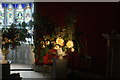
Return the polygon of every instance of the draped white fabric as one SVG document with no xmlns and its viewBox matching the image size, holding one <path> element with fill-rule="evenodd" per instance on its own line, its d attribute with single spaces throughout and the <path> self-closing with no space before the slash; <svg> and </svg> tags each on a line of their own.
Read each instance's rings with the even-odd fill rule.
<svg viewBox="0 0 120 80">
<path fill-rule="evenodd" d="M 0 60 L 2 60 L 1 48 L 2 46 L 2 30 L 0 30 Z"/>
<path fill-rule="evenodd" d="M 33 57 L 34 53 L 32 51 L 31 46 L 27 44 L 22 44 L 21 46 L 17 46 L 15 50 L 11 50 L 10 48 L 9 52 L 10 51 L 8 55 L 7 54 L 7 59 L 12 61 L 12 63 L 16 63 L 25 64 L 32 64 L 34 61 L 34 55 Z"/>
</svg>

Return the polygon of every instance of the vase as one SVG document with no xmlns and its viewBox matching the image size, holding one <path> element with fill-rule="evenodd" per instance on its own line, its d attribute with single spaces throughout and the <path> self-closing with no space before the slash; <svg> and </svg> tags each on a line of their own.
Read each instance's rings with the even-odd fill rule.
<svg viewBox="0 0 120 80">
<path fill-rule="evenodd" d="M 2 64 L 4 64 L 8 63 L 7 56 L 9 52 L 9 49 L 5 50 L 1 50 L 2 54 Z"/>
<path fill-rule="evenodd" d="M 63 59 L 63 53 L 64 53 L 62 49 L 63 48 L 59 48 L 58 50 L 57 48 L 58 59 Z"/>
<path fill-rule="evenodd" d="M 63 59 L 63 56 L 61 55 L 59 55 L 59 59 Z"/>
</svg>

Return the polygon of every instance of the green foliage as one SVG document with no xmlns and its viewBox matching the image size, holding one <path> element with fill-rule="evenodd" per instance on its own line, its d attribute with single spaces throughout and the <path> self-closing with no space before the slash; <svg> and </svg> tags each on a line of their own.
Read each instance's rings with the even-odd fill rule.
<svg viewBox="0 0 120 80">
<path fill-rule="evenodd" d="M 34 53 L 38 53 L 38 48 L 35 47 L 33 51 Z"/>
<path fill-rule="evenodd" d="M 25 22 L 22 22 L 22 26 L 24 29 L 27 25 Z"/>
<path fill-rule="evenodd" d="M 21 42 L 25 42 L 26 41 L 25 37 L 26 38 L 28 34 L 26 27 L 25 29 L 26 25 L 26 24 L 24 21 L 21 26 L 21 24 L 17 25 L 21 28 L 19 28 L 18 29 L 16 24 L 11 24 L 10 28 L 2 28 L 2 49 L 8 49 L 10 45 L 12 48 L 10 49 L 13 49 L 17 46 L 21 45 Z"/>
<path fill-rule="evenodd" d="M 45 55 L 49 50 L 49 48 L 47 47 L 45 48 L 44 49 L 40 51 L 41 55 L 41 56 L 45 56 Z"/>
<path fill-rule="evenodd" d="M 65 22 L 66 26 L 62 26 L 55 23 L 51 20 L 49 16 L 39 16 L 39 14 L 37 15 L 35 14 L 33 15 L 35 20 L 33 24 L 35 25 L 36 33 L 35 44 L 36 49 L 35 47 L 34 52 L 36 54 L 41 53 L 39 54 L 41 55 L 37 55 L 35 56 L 40 56 L 35 58 L 40 60 L 38 61 L 41 62 L 43 61 L 43 57 L 44 57 L 46 53 L 48 53 L 51 48 L 52 50 L 52 47 L 56 45 L 56 44 L 52 44 L 51 42 L 54 41 L 52 42 L 56 42 L 56 39 L 59 37 L 63 39 L 66 44 L 68 40 L 72 40 L 71 41 L 74 40 L 74 41 L 73 41 L 75 46 L 72 48 L 75 48 L 75 50 L 80 51 L 79 48 L 80 47 L 79 43 L 80 45 L 79 41 L 75 41 L 74 36 L 75 31 L 74 26 L 75 22 L 76 24 L 77 15 L 72 12 L 70 14 L 66 15 L 65 20 Z M 65 53 L 67 50 L 65 43 L 64 46 L 57 45 L 63 48 L 62 49 Z M 47 41 L 50 41 L 49 47 L 47 44 L 46 46 L 46 43 Z M 37 48 L 40 48 L 40 53 L 39 51 Z M 79 51 L 78 53 L 80 53 Z"/>
</svg>

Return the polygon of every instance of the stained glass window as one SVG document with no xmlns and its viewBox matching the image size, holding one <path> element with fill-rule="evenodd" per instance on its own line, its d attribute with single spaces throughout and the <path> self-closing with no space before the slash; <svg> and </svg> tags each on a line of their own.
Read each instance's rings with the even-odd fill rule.
<svg viewBox="0 0 120 80">
<path fill-rule="evenodd" d="M 16 22 L 17 24 L 19 23 L 26 22 L 24 23 L 29 23 L 30 20 L 34 21 L 33 20 L 32 14 L 34 13 L 34 4 L 33 3 L 29 3 L 25 2 L 27 3 L 0 3 L 0 23 L 2 23 L 2 25 L 6 25 L 7 26 L 11 25 L 11 24 Z"/>
<path fill-rule="evenodd" d="M 31 15 L 32 12 L 29 4 L 28 3 L 25 9 L 25 22 L 28 23 L 32 18 L 32 13 Z"/>
<path fill-rule="evenodd" d="M 20 23 L 22 23 L 24 19 L 24 9 L 23 9 L 21 4 L 19 4 L 17 9 L 16 10 L 16 14 L 17 24 Z"/>
<path fill-rule="evenodd" d="M 4 7 L 3 9 L 2 4 L 0 4 L 0 25 L 3 25 L 4 23 Z"/>
<path fill-rule="evenodd" d="M 11 25 L 14 21 L 14 9 L 12 5 L 10 4 L 8 5 L 7 14 L 7 25 Z"/>
<path fill-rule="evenodd" d="M 4 28 L 5 27 L 9 28 L 12 23 L 17 24 L 17 28 L 20 28 L 18 24 L 23 22 L 27 23 L 27 27 L 25 28 L 29 31 L 27 32 L 30 33 L 31 38 L 26 38 L 27 43 L 26 44 L 28 44 L 28 42 L 34 43 L 33 42 L 33 31 L 34 27 L 31 28 L 30 24 L 29 26 L 29 21 L 33 21 L 33 19 L 32 15 L 34 12 L 34 4 L 32 2 L 28 3 L 30 2 L 20 3 L 13 3 L 7 2 L 9 3 L 5 2 L 7 3 L 0 3 L 0 29 Z"/>
</svg>

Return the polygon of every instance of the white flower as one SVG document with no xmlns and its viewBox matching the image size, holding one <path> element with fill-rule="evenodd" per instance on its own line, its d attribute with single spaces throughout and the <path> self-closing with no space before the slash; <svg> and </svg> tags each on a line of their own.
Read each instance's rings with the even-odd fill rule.
<svg viewBox="0 0 120 80">
<path fill-rule="evenodd" d="M 66 44 L 68 48 L 72 48 L 74 45 L 73 41 L 71 41 L 69 40 Z"/>
<path fill-rule="evenodd" d="M 59 55 L 64 56 L 66 55 L 65 52 L 63 52 L 62 48 L 58 48 L 60 49 L 57 49 L 58 56 L 61 56 Z"/>
<path fill-rule="evenodd" d="M 65 41 L 61 38 L 57 38 L 56 41 L 57 44 L 62 45 L 64 42 Z"/>
<path fill-rule="evenodd" d="M 66 56 L 65 51 L 64 53 L 63 51 L 62 56 Z"/>
</svg>

